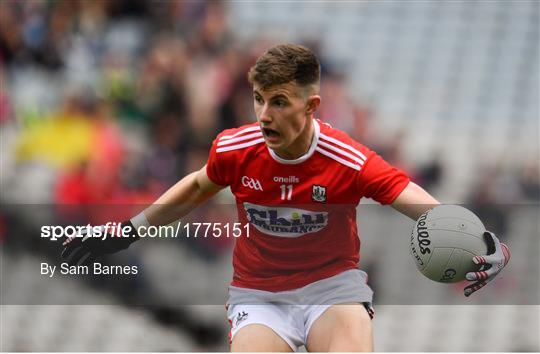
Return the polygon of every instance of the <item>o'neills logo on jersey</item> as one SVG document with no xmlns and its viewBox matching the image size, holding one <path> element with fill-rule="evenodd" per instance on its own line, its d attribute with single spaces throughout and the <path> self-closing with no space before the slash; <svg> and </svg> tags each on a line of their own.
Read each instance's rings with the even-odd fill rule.
<svg viewBox="0 0 540 354">
<path fill-rule="evenodd" d="M 257 205 L 245 202 L 243 205 L 250 223 L 258 230 L 269 235 L 284 237 L 298 237 L 307 234 L 317 232 L 325 228 L 328 223 L 328 212 L 315 212 L 295 208 L 279 207 L 272 207 Z"/>
<path fill-rule="evenodd" d="M 299 183 L 299 178 L 295 176 L 282 177 L 280 176 L 276 176 L 272 178 L 274 182 L 283 183 Z"/>
</svg>

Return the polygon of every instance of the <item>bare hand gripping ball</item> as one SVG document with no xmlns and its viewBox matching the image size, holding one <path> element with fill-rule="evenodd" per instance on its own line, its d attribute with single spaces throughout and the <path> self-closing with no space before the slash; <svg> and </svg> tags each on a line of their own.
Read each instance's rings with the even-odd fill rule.
<svg viewBox="0 0 540 354">
<path fill-rule="evenodd" d="M 466 208 L 455 205 L 439 205 L 421 215 L 412 230 L 410 246 L 411 254 L 420 272 L 428 278 L 437 282 L 450 283 L 463 281 L 467 272 L 478 270 L 479 266 L 475 265 L 471 259 L 476 255 L 483 255 L 487 253 L 487 246 L 482 235 L 486 231 L 483 224 L 477 216 Z"/>
</svg>

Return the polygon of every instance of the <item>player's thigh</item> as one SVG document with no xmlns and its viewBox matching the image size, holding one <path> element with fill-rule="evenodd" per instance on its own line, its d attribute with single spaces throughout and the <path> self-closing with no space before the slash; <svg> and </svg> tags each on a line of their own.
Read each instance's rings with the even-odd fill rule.
<svg viewBox="0 0 540 354">
<path fill-rule="evenodd" d="M 352 303 L 348 304 L 339 304 L 330 306 L 312 325 L 308 335 L 307 344 L 308 351 L 322 352 L 335 351 L 345 352 L 362 351 L 364 352 L 373 351 L 373 339 L 371 318 L 363 304 L 357 303 Z"/>
<path fill-rule="evenodd" d="M 270 327 L 260 324 L 249 324 L 238 330 L 238 331 L 234 336 L 232 340 L 231 347 L 231 352 L 291 352 L 292 350 L 288 343 L 284 340 L 275 332 Z"/>
</svg>

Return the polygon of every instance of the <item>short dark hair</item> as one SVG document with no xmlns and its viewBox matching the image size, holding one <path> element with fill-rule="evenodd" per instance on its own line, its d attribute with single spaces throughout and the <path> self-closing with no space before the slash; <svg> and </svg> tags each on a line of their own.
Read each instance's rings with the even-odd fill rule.
<svg viewBox="0 0 540 354">
<path fill-rule="evenodd" d="M 318 58 L 310 49 L 300 45 L 294 44 L 280 44 L 269 49 L 262 55 L 257 60 L 254 66 L 250 68 L 248 75 L 248 79 L 251 84 L 258 84 L 265 90 L 271 87 L 271 86 L 294 82 L 301 86 L 318 85 L 320 80 L 320 63 Z"/>
</svg>

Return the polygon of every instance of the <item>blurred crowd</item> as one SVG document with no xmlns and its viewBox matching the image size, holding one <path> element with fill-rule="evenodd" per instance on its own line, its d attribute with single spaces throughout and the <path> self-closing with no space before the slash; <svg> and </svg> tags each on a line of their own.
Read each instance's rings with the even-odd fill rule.
<svg viewBox="0 0 540 354">
<path fill-rule="evenodd" d="M 220 3 L 170 1 L 149 3 L 144 1 L 71 1 L 2 1 L 1 6 L 0 53 L 3 80 L 8 85 L 2 85 L 2 122 L 16 121 L 21 129 L 15 152 L 19 161 L 40 160 L 58 171 L 54 192 L 54 203 L 148 203 L 186 173 L 203 165 L 211 141 L 221 129 L 249 122 L 249 88 L 244 77 L 252 56 L 231 45 Z M 47 90 L 48 102 L 16 106 L 32 90 L 32 86 Z M 48 82 L 50 77 L 61 78 L 59 83 Z M 34 73 L 34 78 L 27 76 L 28 71 Z"/>
<path fill-rule="evenodd" d="M 48 182 L 48 202 L 66 204 L 142 204 L 151 202 L 184 175 L 204 165 L 211 142 L 222 129 L 254 121 L 250 88 L 245 76 L 256 57 L 274 43 L 263 39 L 249 43 L 241 43 L 234 38 L 227 15 L 227 3 L 218 1 L 70 0 L 5 0 L 0 3 L 0 121 L 3 127 L 11 127 L 15 140 L 2 155 L 4 166 L 14 167 L 2 172 L 2 186 L 11 190 L 11 203 L 29 191 L 19 181 L 18 167 L 27 163 L 38 163 L 53 172 L 52 182 Z M 369 105 L 352 101 L 346 91 L 346 74 L 333 66 L 321 52 L 323 70 L 322 95 L 325 99 L 317 116 L 350 133 L 355 138 L 378 151 L 390 162 L 407 170 L 414 179 L 431 191 L 443 180 L 445 166 L 436 155 L 423 166 L 408 166 L 402 155 L 403 140 L 399 135 L 388 141 L 380 140 L 375 127 L 376 113 Z M 538 165 L 534 161 L 511 179 L 514 193 L 501 196 L 497 180 L 490 170 L 477 177 L 480 187 L 471 201 L 488 203 L 504 201 L 539 200 Z M 318 52 L 320 43 L 305 43 Z M 5 165 L 5 159 L 14 159 L 15 165 Z"/>
<path fill-rule="evenodd" d="M 166 1 L 162 2 L 132 1 L 35 1 L 2 1 L 0 41 L 3 87 L 1 97 L 2 123 L 16 122 L 19 128 L 15 154 L 18 161 L 41 161 L 58 171 L 52 201 L 56 203 L 79 204 L 117 203 L 115 204 L 149 203 L 185 174 L 201 167 L 205 162 L 211 141 L 223 129 L 254 121 L 251 99 L 251 90 L 246 79 L 246 73 L 257 57 L 270 43 L 263 40 L 245 45 L 236 44 L 229 31 L 223 3 L 217 2 Z M 328 95 L 318 116 L 350 132 L 358 140 L 378 144 L 377 139 L 369 129 L 372 114 L 368 109 L 353 103 L 347 95 L 343 77 L 323 61 L 323 96 Z M 308 44 L 317 50 L 317 42 Z"/>
</svg>

